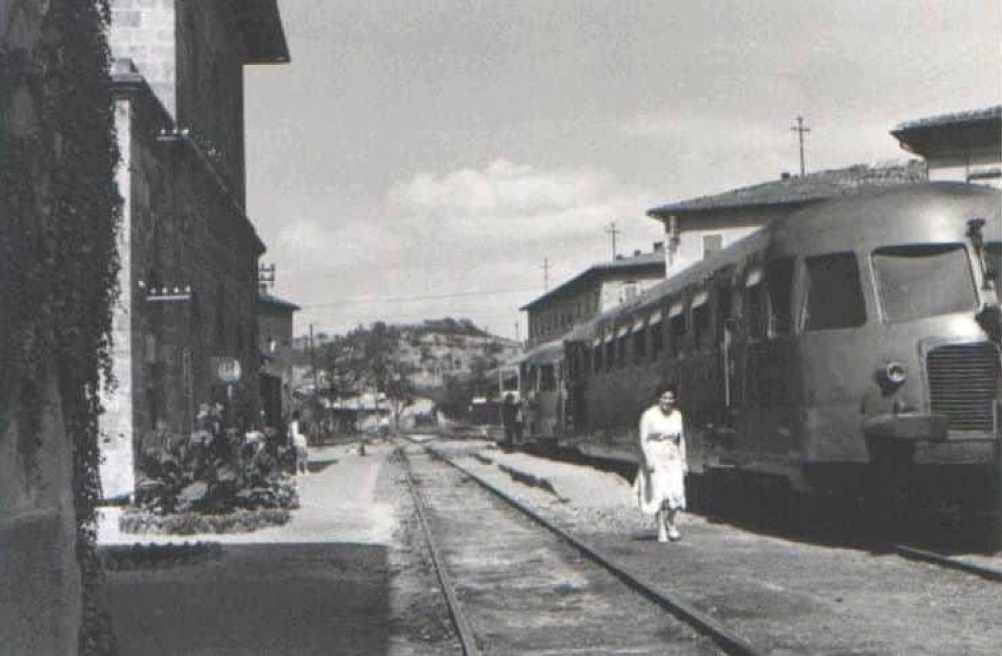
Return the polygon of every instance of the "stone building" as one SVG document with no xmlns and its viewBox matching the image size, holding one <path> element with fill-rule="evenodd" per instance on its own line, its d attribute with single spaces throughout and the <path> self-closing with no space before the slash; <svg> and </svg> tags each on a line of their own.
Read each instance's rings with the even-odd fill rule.
<svg viewBox="0 0 1002 656">
<path fill-rule="evenodd" d="M 563 336 L 574 327 L 636 295 L 664 278 L 665 272 L 665 261 L 660 244 L 656 244 L 652 253 L 635 252 L 633 256 L 627 257 L 620 256 L 614 260 L 594 265 L 527 304 L 520 309 L 528 314 L 528 349 Z"/>
<path fill-rule="evenodd" d="M 113 0 L 109 39 L 116 62 L 112 75 L 121 163 L 116 179 L 124 202 L 120 241 L 120 297 L 114 330 L 114 372 L 118 390 L 104 401 L 102 482 L 107 499 L 130 494 L 134 487 L 134 446 L 162 419 L 171 431 L 190 432 L 201 403 L 222 403 L 232 423 L 246 422 L 259 416 L 258 259 L 265 249 L 245 211 L 244 65 L 288 62 L 288 52 L 276 0 Z"/>
<path fill-rule="evenodd" d="M 902 123 L 890 132 L 897 139 L 904 150 L 919 155 L 925 159 L 929 172 L 929 179 L 985 184 L 998 188 L 1002 187 L 1002 105 L 972 111 L 933 116 Z"/>
<path fill-rule="evenodd" d="M 293 339 L 294 313 L 301 308 L 297 305 L 273 295 L 261 287 L 258 294 L 257 314 L 258 322 L 258 342 L 262 360 L 260 376 L 261 398 L 265 424 L 271 426 L 279 426 L 284 417 L 284 413 L 290 407 L 293 375 Z"/>
<path fill-rule="evenodd" d="M 901 164 L 879 165 L 856 165 L 846 168 L 822 171 L 801 176 L 784 175 L 779 179 L 721 193 L 665 205 L 649 210 L 647 215 L 664 223 L 666 240 L 665 259 L 666 272 L 669 277 L 720 249 L 725 248 L 770 222 L 785 217 L 802 208 L 835 197 L 857 193 L 871 188 L 919 182 L 927 180 L 925 164 L 917 160 Z"/>
</svg>

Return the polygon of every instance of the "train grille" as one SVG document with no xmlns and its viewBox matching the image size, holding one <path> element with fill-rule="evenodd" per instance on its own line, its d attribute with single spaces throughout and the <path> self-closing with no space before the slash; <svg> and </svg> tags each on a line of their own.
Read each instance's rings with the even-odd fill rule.
<svg viewBox="0 0 1002 656">
<path fill-rule="evenodd" d="M 948 418 L 950 431 L 965 431 L 992 432 L 995 428 L 994 406 L 999 394 L 999 351 L 993 343 L 982 343 L 941 346 L 930 351 L 927 356 L 927 368 L 929 377 L 931 409 L 934 414 L 942 414 Z"/>
</svg>

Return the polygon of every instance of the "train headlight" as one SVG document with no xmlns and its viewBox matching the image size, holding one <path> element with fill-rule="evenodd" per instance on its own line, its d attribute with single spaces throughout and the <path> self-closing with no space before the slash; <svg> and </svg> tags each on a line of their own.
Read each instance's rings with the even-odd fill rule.
<svg viewBox="0 0 1002 656">
<path fill-rule="evenodd" d="M 880 378 L 886 385 L 894 387 L 899 387 L 905 382 L 907 375 L 904 365 L 898 362 L 891 361 L 885 364 L 882 370 L 880 370 Z"/>
</svg>

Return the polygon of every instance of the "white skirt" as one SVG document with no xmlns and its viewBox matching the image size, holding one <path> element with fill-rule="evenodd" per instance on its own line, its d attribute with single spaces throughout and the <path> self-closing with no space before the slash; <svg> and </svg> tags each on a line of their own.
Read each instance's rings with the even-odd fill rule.
<svg viewBox="0 0 1002 656">
<path fill-rule="evenodd" d="M 633 492 L 638 508 L 646 514 L 655 514 L 665 505 L 674 510 L 686 508 L 683 465 L 677 444 L 671 440 L 661 440 L 648 443 L 653 470 L 649 472 L 642 466 L 638 472 L 633 485 Z"/>
</svg>

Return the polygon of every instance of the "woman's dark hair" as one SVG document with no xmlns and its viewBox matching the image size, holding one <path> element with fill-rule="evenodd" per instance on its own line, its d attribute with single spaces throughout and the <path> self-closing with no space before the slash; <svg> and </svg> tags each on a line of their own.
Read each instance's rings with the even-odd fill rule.
<svg viewBox="0 0 1002 656">
<path fill-rule="evenodd" d="M 655 397 L 655 401 L 658 401 L 663 394 L 670 392 L 675 396 L 677 401 L 678 394 L 676 385 L 671 384 L 659 386 L 657 393 Z"/>
</svg>

